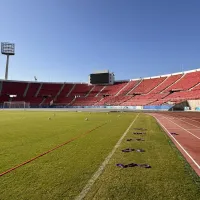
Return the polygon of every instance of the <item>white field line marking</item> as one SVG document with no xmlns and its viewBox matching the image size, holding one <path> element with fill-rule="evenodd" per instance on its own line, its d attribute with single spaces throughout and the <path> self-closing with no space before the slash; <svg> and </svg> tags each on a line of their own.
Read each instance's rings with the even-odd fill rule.
<svg viewBox="0 0 200 200">
<path fill-rule="evenodd" d="M 189 133 L 195 137 L 200 140 L 200 137 L 197 136 L 186 129 L 182 127 L 176 123 L 166 117 L 163 117 L 166 119 L 170 121 L 182 129 Z"/>
<path fill-rule="evenodd" d="M 88 193 L 95 182 L 102 173 L 106 166 L 109 162 L 111 158 L 115 152 L 116 150 L 120 145 L 122 141 L 132 126 L 138 117 L 139 115 L 138 113 L 137 116 L 135 118 L 129 126 L 122 136 L 116 144 L 112 150 L 109 154 L 105 159 L 98 169 L 93 175 L 81 192 L 75 199 L 76 200 L 82 200 L 87 194 Z"/>
<path fill-rule="evenodd" d="M 176 137 L 172 136 L 165 126 L 157 119 L 158 118 L 154 116 L 154 117 L 161 126 L 165 129 L 169 136 L 173 138 L 174 140 L 179 146 L 186 154 L 193 162 L 198 168 L 199 170 L 200 168 L 200 166 L 192 157 L 184 148 L 175 138 Z"/>
</svg>

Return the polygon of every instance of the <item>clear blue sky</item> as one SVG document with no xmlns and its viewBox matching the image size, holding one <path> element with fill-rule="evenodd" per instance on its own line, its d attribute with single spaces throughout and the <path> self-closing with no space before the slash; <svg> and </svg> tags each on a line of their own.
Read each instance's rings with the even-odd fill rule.
<svg viewBox="0 0 200 200">
<path fill-rule="evenodd" d="M 40 81 L 87 81 L 89 73 L 99 70 L 108 69 L 116 74 L 116 79 L 126 79 L 157 75 L 181 71 L 182 67 L 185 70 L 200 68 L 200 1 L 196 0 L 85 0 L 0 0 L 0 42 L 8 41 L 16 43 L 16 55 L 10 58 L 9 79 L 20 80 L 32 80 L 35 74 Z M 0 78 L 4 78 L 6 57 L 0 54 Z"/>
</svg>

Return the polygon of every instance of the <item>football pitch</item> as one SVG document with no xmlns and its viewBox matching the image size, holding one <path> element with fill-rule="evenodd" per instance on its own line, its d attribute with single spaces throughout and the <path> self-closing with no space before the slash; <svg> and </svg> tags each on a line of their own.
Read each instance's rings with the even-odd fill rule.
<svg viewBox="0 0 200 200">
<path fill-rule="evenodd" d="M 174 199 L 187 200 L 200 199 L 200 179 L 186 161 L 163 130 L 158 124 L 154 118 L 149 115 L 142 113 L 90 112 L 56 112 L 50 111 L 46 112 L 42 111 L 0 111 L 0 200 L 61 200 L 84 199 L 89 200 L 93 199 L 100 200 L 108 199 L 119 200 L 137 200 Z M 148 164 L 152 168 L 134 167 L 122 168 L 115 165 L 119 163 L 124 164 L 134 163 L 141 164 Z M 146 152 L 122 152 L 122 150 L 127 148 L 138 149 L 142 149 Z M 133 132 L 141 132 L 146 134 L 133 134 Z M 137 129 L 139 128 L 147 129 L 143 131 Z M 134 139 L 144 139 L 138 141 Z M 128 142 L 127 139 L 133 139 Z"/>
</svg>

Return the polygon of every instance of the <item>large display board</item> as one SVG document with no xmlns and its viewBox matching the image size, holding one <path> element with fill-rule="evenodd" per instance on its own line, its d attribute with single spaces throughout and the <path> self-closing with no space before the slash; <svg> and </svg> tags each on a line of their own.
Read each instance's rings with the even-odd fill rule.
<svg viewBox="0 0 200 200">
<path fill-rule="evenodd" d="M 109 84 L 110 80 L 110 74 L 108 73 L 99 73 L 95 74 L 90 74 L 90 83 L 93 84 Z"/>
</svg>

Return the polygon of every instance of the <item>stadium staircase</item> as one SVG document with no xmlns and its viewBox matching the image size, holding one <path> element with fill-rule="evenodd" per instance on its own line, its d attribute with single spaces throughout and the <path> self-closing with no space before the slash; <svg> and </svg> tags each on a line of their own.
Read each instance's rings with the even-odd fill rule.
<svg viewBox="0 0 200 200">
<path fill-rule="evenodd" d="M 38 97 L 38 95 L 42 87 L 43 83 L 40 83 L 40 85 L 36 93 L 35 92 L 35 97 Z"/>
<path fill-rule="evenodd" d="M 58 92 L 54 98 L 54 102 L 63 90 L 65 86 L 65 83 L 63 83 L 60 88 Z"/>
<path fill-rule="evenodd" d="M 162 82 L 166 82 L 164 81 L 169 77 L 163 77 L 163 81 L 161 81 L 161 82 L 157 84 L 158 85 L 154 87 L 146 94 L 155 93 L 157 92 L 155 92 L 158 87 L 164 83 Z"/>
<path fill-rule="evenodd" d="M 86 95 L 85 97 L 88 97 L 91 92 L 92 92 L 95 87 L 96 86 L 93 86 Z"/>
<path fill-rule="evenodd" d="M 23 95 L 23 97 L 26 97 L 30 84 L 31 83 L 28 83 Z"/>
<path fill-rule="evenodd" d="M 108 85 L 101 91 L 99 95 L 102 96 L 114 96 L 118 93 L 119 89 L 120 91 L 122 87 L 123 88 L 126 83 L 121 82 L 117 82 L 113 85 Z"/>
<path fill-rule="evenodd" d="M 182 74 L 179 78 L 170 85 L 165 88 L 166 89 L 161 92 L 171 91 L 170 90 L 170 89 L 172 86 L 173 88 L 176 83 L 177 85 L 177 81 L 178 82 L 182 79 L 184 78 L 185 74 Z"/>
<path fill-rule="evenodd" d="M 44 97 L 42 101 L 39 105 L 41 107 L 46 100 Z"/>
<path fill-rule="evenodd" d="M 71 105 L 75 102 L 76 98 L 75 97 L 66 105 Z"/>
<path fill-rule="evenodd" d="M 163 82 L 165 78 L 163 77 L 158 77 L 160 78 L 155 78 L 143 79 L 140 84 L 128 93 L 129 95 L 132 94 L 132 95 L 135 94 L 146 94 L 152 90 L 158 85 Z"/>
<path fill-rule="evenodd" d="M 89 97 L 94 97 L 99 93 L 101 89 L 103 89 L 104 86 L 100 85 L 95 85 L 93 89 L 88 96 Z"/>
<path fill-rule="evenodd" d="M 102 88 L 98 93 L 97 93 L 95 97 L 98 97 L 101 92 L 107 87 L 105 86 L 103 87 Z"/>
<path fill-rule="evenodd" d="M 156 88 L 155 89 L 153 92 L 155 93 L 159 93 L 162 92 L 169 87 L 175 83 L 184 75 L 180 74 L 177 74 L 179 75 L 171 75 L 166 78 L 165 81 L 164 81 Z"/>
<path fill-rule="evenodd" d="M 128 87 L 129 91 L 125 94 L 128 95 L 136 88 L 142 83 L 143 79 L 138 80 L 137 83 L 135 84 L 135 82 L 133 82 L 133 85 L 131 83 L 130 86 Z M 132 87 L 133 86 L 133 87 Z"/>
<path fill-rule="evenodd" d="M 116 94 L 115 96 L 117 96 L 121 93 L 123 92 L 121 91 L 124 91 L 128 85 L 129 85 L 130 81 L 125 84 L 124 85 Z"/>
<path fill-rule="evenodd" d="M 1 94 L 3 85 L 3 81 L 0 81 L 0 96 Z"/>
<path fill-rule="evenodd" d="M 101 99 L 95 103 L 94 102 L 94 106 L 103 105 L 105 104 L 101 103 L 104 99 L 104 97 L 101 97 L 103 98 L 99 98 Z"/>
<path fill-rule="evenodd" d="M 200 90 L 200 83 L 197 84 L 191 88 L 190 87 L 189 91 Z"/>
<path fill-rule="evenodd" d="M 69 97 L 71 93 L 74 89 L 76 85 L 77 84 L 74 84 L 70 91 L 67 93 L 66 97 Z"/>
</svg>

